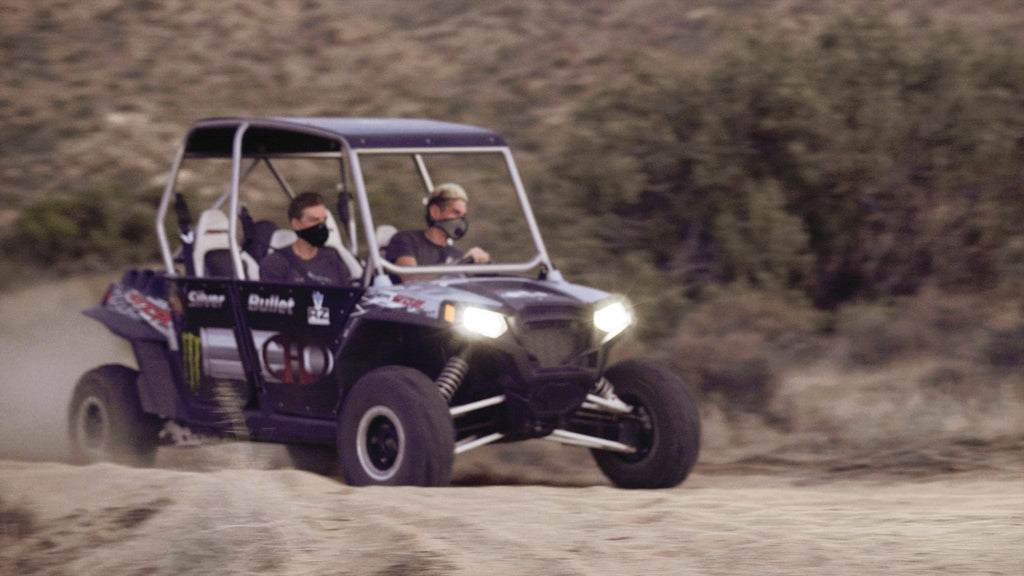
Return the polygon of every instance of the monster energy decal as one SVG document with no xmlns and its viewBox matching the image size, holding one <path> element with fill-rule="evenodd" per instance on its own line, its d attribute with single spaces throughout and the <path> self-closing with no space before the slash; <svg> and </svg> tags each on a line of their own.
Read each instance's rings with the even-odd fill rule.
<svg viewBox="0 0 1024 576">
<path fill-rule="evenodd" d="M 182 352 L 185 382 L 191 392 L 198 393 L 202 382 L 201 365 L 201 339 L 199 336 L 189 332 L 182 333 Z"/>
</svg>

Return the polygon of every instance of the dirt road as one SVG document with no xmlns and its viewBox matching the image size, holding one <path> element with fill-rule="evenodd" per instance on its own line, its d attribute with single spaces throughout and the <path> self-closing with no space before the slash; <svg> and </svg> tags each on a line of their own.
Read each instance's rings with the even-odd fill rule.
<svg viewBox="0 0 1024 576">
<path fill-rule="evenodd" d="M 806 470 L 752 469 L 741 475 L 713 465 L 709 474 L 698 472 L 680 488 L 662 491 L 626 491 L 598 485 L 566 486 L 459 486 L 443 489 L 393 488 L 353 489 L 327 478 L 293 470 L 225 469 L 199 472 L 176 469 L 131 469 L 108 464 L 76 468 L 61 464 L 0 461 L 0 573 L 72 575 L 149 574 L 507 574 L 586 575 L 609 574 L 1024 574 L 1024 479 L 1009 473 L 952 473 L 900 479 L 884 475 L 814 480 Z M 478 478 L 465 465 L 456 479 Z"/>
</svg>

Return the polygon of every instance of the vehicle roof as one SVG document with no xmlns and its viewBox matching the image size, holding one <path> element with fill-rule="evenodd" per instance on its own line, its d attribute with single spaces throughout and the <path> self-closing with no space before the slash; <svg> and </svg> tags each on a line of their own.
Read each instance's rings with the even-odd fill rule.
<svg viewBox="0 0 1024 576">
<path fill-rule="evenodd" d="M 503 137 L 494 131 L 470 125 L 423 119 L 376 118 L 216 118 L 197 121 L 190 130 L 185 140 L 185 152 L 187 156 L 230 157 L 235 134 L 241 126 L 248 125 L 243 141 L 243 156 L 293 154 L 340 153 L 342 140 L 352 149 L 462 148 L 506 146 Z"/>
</svg>

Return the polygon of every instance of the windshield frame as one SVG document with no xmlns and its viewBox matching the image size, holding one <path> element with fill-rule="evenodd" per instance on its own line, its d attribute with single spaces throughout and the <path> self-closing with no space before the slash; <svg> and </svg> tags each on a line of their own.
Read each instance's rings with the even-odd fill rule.
<svg viewBox="0 0 1024 576">
<path fill-rule="evenodd" d="M 542 237 L 511 152 L 508 146 L 462 147 L 349 149 L 349 163 L 364 225 L 369 256 L 367 266 L 374 271 L 374 284 L 390 284 L 388 273 L 399 275 L 410 275 L 469 274 L 485 272 L 489 274 L 524 274 L 539 268 L 544 271 L 552 269 Z M 471 264 L 458 264 L 411 266 L 401 266 L 388 261 L 382 257 L 365 182 L 361 158 L 371 156 L 407 156 L 413 159 L 427 194 L 433 190 L 434 184 L 423 157 L 446 155 L 482 155 L 499 154 L 503 161 L 531 237 L 535 251 L 532 257 L 521 262 L 499 263 L 483 265 Z"/>
</svg>

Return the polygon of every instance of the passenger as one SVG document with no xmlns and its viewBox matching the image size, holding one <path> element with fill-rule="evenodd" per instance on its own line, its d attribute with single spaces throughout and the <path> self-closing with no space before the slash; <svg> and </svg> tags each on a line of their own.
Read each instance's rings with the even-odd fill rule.
<svg viewBox="0 0 1024 576">
<path fill-rule="evenodd" d="M 350 278 L 349 270 L 336 250 L 324 246 L 330 233 L 326 224 L 327 210 L 319 193 L 307 192 L 298 195 L 291 201 L 288 211 L 290 223 L 298 238 L 290 247 L 282 248 L 267 255 L 260 263 L 260 279 L 264 281 L 300 283 L 327 285 L 346 284 Z"/>
<path fill-rule="evenodd" d="M 490 262 L 490 254 L 478 247 L 474 247 L 465 252 L 454 246 L 453 242 L 463 237 L 468 229 L 467 212 L 468 195 L 459 184 L 447 183 L 436 187 L 429 196 L 426 211 L 427 230 L 409 230 L 396 233 L 391 239 L 386 249 L 385 258 L 389 261 L 402 266 L 423 266 L 444 264 L 471 263 L 481 264 Z M 399 279 L 403 281 L 430 279 L 431 275 L 406 275 Z"/>
</svg>

